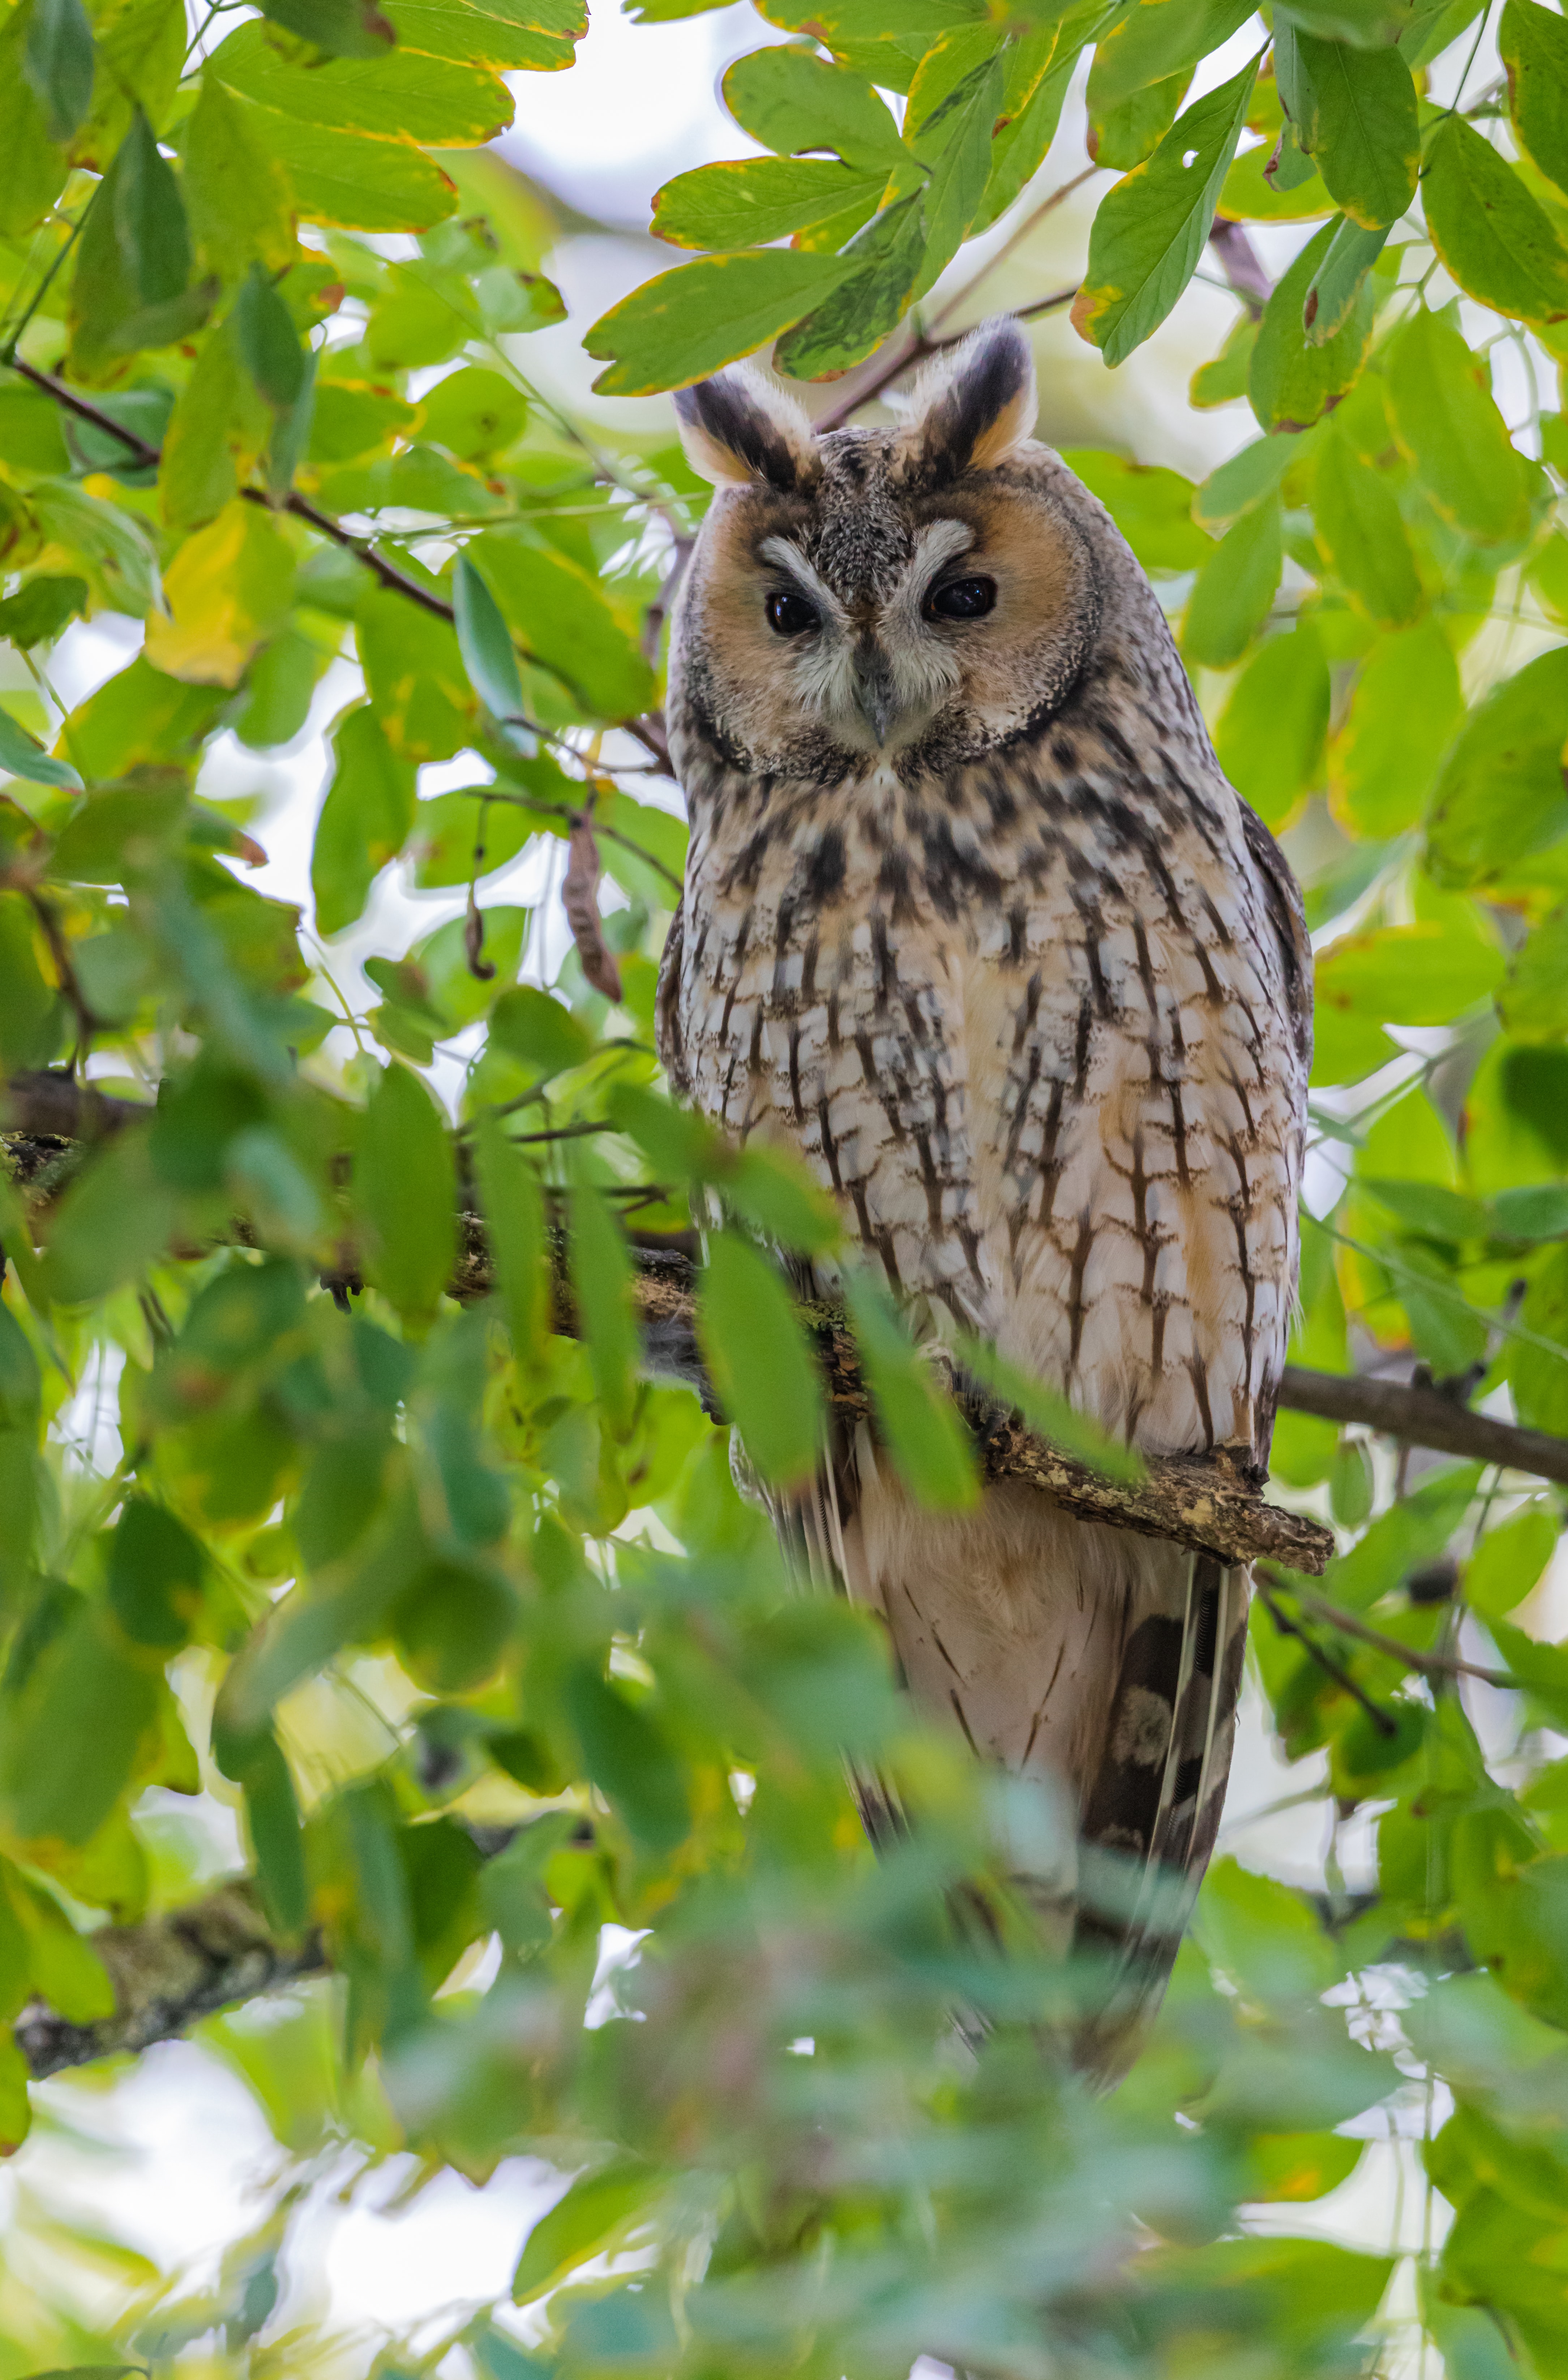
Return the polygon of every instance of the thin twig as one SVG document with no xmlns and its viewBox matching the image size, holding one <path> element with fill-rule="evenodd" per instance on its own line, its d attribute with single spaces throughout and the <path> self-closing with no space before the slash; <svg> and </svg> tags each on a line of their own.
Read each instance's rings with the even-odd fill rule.
<svg viewBox="0 0 1568 2380">
<path fill-rule="evenodd" d="M 1052 192 L 1030 212 L 1008 238 L 933 315 L 929 331 L 906 325 L 896 355 L 885 358 L 871 378 L 817 419 L 814 426 L 820 435 L 842 426 L 861 406 L 869 403 L 907 369 L 961 342 L 966 331 L 935 340 L 929 334 L 965 305 L 991 273 L 1012 254 L 1039 223 L 1100 169 L 1092 164 Z M 1016 319 L 1026 319 L 1070 302 L 1077 294 L 1076 286 L 1027 308 L 1013 310 Z"/>
<path fill-rule="evenodd" d="M 289 491 L 282 507 L 357 558 L 383 585 L 450 625 L 456 622 L 452 604 L 392 563 L 369 540 L 353 532 L 296 491 Z M 161 466 L 163 452 L 115 419 L 107 412 L 55 377 L 17 357 L 13 368 L 66 409 L 119 442 L 142 467 L 155 470 Z M 669 773 L 670 759 L 662 722 L 652 716 L 618 722 L 646 748 L 663 772 Z M 245 500 L 269 510 L 275 508 L 267 492 L 248 486 L 238 492 Z"/>
<path fill-rule="evenodd" d="M 918 331 L 910 334 L 901 350 L 883 366 L 869 382 L 815 420 L 813 427 L 820 436 L 843 426 L 859 407 L 876 398 L 905 371 L 936 355 L 958 346 L 969 334 L 966 331 L 933 340 Z M 1077 294 L 1077 284 L 1054 292 L 1027 307 L 1010 310 L 1015 320 L 1027 320 L 1071 304 Z"/>
<path fill-rule="evenodd" d="M 1375 1703 L 1351 1673 L 1312 1636 L 1278 1606 L 1268 1579 L 1260 1572 L 1255 1572 L 1258 1593 L 1280 1633 L 1298 1642 L 1312 1660 L 1360 1706 L 1380 1734 L 1389 1739 L 1397 1734 L 1397 1721 Z"/>
<path fill-rule="evenodd" d="M 1471 1662 L 1461 1657 L 1411 1647 L 1330 1601 L 1260 1566 L 1256 1576 L 1267 1601 L 1269 1588 L 1286 1590 L 1308 1616 L 1359 1640 L 1425 1676 L 1466 1677 L 1500 1689 L 1528 1692 L 1528 1683 L 1510 1672 Z"/>
</svg>

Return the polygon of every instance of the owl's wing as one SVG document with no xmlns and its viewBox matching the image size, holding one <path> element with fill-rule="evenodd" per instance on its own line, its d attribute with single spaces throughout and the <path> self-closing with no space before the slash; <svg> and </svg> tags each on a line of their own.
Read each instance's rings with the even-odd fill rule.
<svg viewBox="0 0 1568 2380">
<path fill-rule="evenodd" d="M 657 1052 L 673 1091 L 681 1098 L 691 1099 L 694 1091 L 687 1063 L 680 1017 L 680 992 L 684 951 L 684 895 L 677 901 L 662 953 L 656 989 L 655 1010 L 655 1038 Z"/>
<path fill-rule="evenodd" d="M 1134 1630 L 1124 1649 L 1101 1761 L 1084 1804 L 1076 1945 L 1100 1967 L 1092 2012 L 1074 2044 L 1076 2059 L 1107 2082 L 1115 2080 L 1136 2053 L 1144 2022 L 1158 2007 L 1214 1844 L 1228 1781 L 1246 1633 L 1249 1572 L 1189 1550 L 1182 1617 L 1149 1616 Z"/>
</svg>

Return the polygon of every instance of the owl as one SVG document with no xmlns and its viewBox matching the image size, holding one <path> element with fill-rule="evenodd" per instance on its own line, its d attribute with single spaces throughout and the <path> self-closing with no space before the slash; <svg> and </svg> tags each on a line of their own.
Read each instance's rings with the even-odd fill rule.
<svg viewBox="0 0 1568 2380">
<path fill-rule="evenodd" d="M 1264 1475 L 1295 1289 L 1310 1030 L 1310 958 L 1299 891 L 1268 831 L 1225 781 L 1152 588 L 1106 511 L 1033 431 L 1038 409 L 1030 349 L 1016 323 L 997 320 L 929 367 L 898 426 L 817 433 L 790 395 L 748 366 L 676 395 L 688 455 L 717 491 L 692 555 L 671 635 L 670 743 L 692 828 L 685 891 L 661 969 L 660 1047 L 675 1087 L 734 1137 L 785 1144 L 817 1174 L 924 1342 L 972 1332 L 1124 1441 L 1151 1453 L 1220 1456 Z M 921 1510 L 862 1425 L 828 1446 L 812 1489 L 782 1518 L 818 1573 L 881 1617 L 908 1692 L 986 1760 L 1050 1781 L 1076 1813 L 1072 1860 L 1016 1880 L 1051 1937 L 1094 1949 L 1104 1987 L 1076 2046 L 1087 2066 L 1114 2072 L 1160 1993 L 1216 1833 L 1228 1770 L 1245 1634 L 1247 1573 L 1173 1544 L 1075 1520 L 1032 1487 L 1000 1479 L 963 1514 Z"/>
</svg>

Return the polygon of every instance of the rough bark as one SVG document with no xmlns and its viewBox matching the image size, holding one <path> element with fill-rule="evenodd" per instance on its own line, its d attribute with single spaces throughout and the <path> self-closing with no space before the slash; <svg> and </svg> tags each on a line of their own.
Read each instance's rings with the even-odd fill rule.
<svg viewBox="0 0 1568 2380">
<path fill-rule="evenodd" d="M 91 1939 L 115 1986 L 116 2013 L 95 2023 L 73 2024 L 35 2000 L 23 2012 L 15 2028 L 18 2044 L 35 2081 L 112 2054 L 139 2053 L 154 2043 L 181 2034 L 204 2017 L 327 1967 L 319 1936 L 297 1945 L 279 1944 L 270 1933 L 256 1891 L 247 1880 L 237 1880 L 200 1901 L 138 1925 L 102 1927 Z"/>
</svg>

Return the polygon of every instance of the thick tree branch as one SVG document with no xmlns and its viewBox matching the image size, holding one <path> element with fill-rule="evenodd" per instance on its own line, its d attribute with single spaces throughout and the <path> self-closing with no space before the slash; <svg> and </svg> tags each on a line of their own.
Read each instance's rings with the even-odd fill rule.
<svg viewBox="0 0 1568 2380">
<path fill-rule="evenodd" d="M 35 2081 L 109 2055 L 140 2052 L 156 2042 L 177 2036 L 205 2016 L 325 1969 L 327 1961 L 318 1936 L 294 1946 L 279 1944 L 269 1932 L 258 1895 L 249 1881 L 240 1879 L 206 1899 L 138 1925 L 100 1928 L 91 1942 L 108 1973 L 115 1996 L 115 2014 L 92 2024 L 73 2024 L 36 2001 L 23 2010 L 15 2036 Z"/>
<path fill-rule="evenodd" d="M 1568 1439 L 1476 1413 L 1431 1387 L 1398 1383 L 1365 1377 L 1345 1377 L 1287 1366 L 1280 1395 L 1280 1406 L 1339 1423 L 1357 1423 L 1403 1442 L 1465 1458 L 1496 1463 L 1562 1484 L 1568 1484 Z"/>
<path fill-rule="evenodd" d="M 1038 1440 L 991 1401 L 961 1398 L 990 1476 L 1018 1476 L 1051 1494 L 1078 1515 L 1194 1544 L 1231 1560 L 1271 1557 L 1296 1570 L 1319 1575 L 1333 1548 L 1331 1534 L 1311 1521 L 1264 1503 L 1240 1474 L 1204 1461 L 1155 1463 L 1140 1488 L 1112 1481 Z M 1568 1439 L 1475 1413 L 1435 1389 L 1286 1366 L 1279 1405 L 1343 1424 L 1356 1424 L 1405 1443 L 1489 1463 L 1568 1486 Z M 27 1182 L 60 1159 L 57 1142 L 94 1138 L 150 1114 L 149 1109 L 55 1074 L 18 1073 L 0 1091 L 0 1134 L 10 1135 L 8 1155 L 18 1178 Z M 637 1293 L 650 1369 L 709 1390 L 695 1327 L 695 1270 L 687 1239 L 632 1233 L 639 1270 Z M 829 1308 L 811 1313 L 833 1401 L 846 1416 L 869 1412 L 851 1341 Z M 480 1218 L 467 1213 L 452 1293 L 463 1301 L 483 1296 L 492 1286 L 489 1251 Z"/>
</svg>

